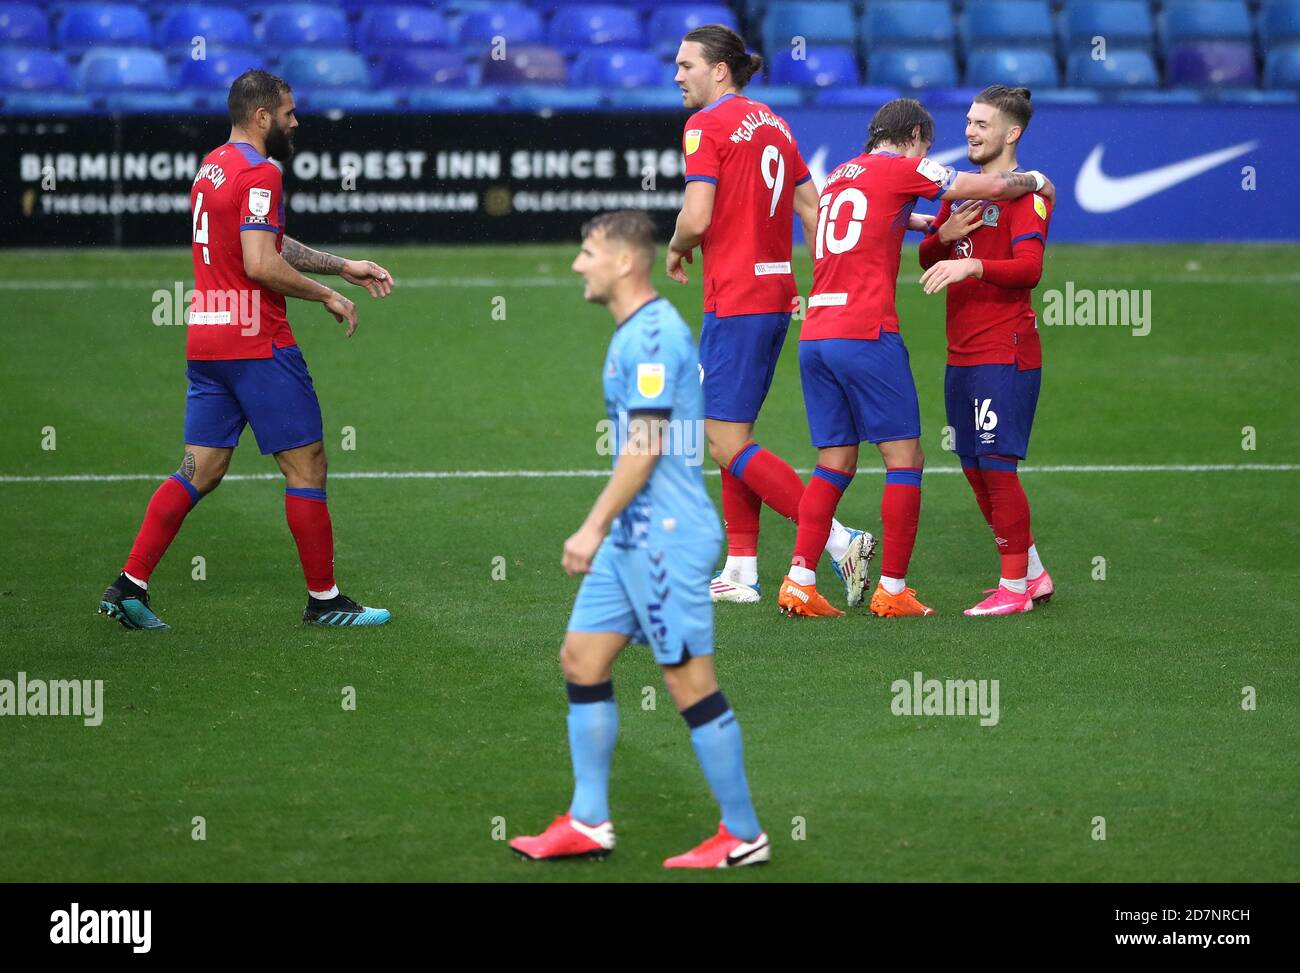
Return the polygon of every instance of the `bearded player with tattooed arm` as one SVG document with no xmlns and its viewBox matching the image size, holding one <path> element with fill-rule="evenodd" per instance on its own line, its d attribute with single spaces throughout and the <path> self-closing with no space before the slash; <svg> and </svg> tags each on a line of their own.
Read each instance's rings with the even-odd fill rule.
<svg viewBox="0 0 1300 973">
<path fill-rule="evenodd" d="M 318 302 L 353 334 L 358 323 L 354 302 L 303 273 L 335 274 L 381 299 L 390 293 L 394 279 L 385 269 L 369 261 L 354 261 L 314 250 L 284 235 L 285 209 L 280 170 L 269 159 L 289 160 L 297 122 L 291 89 L 283 80 L 255 69 L 234 80 L 227 101 L 232 128 L 229 140 L 206 156 L 191 186 L 192 248 L 195 284 L 187 317 L 187 395 L 182 466 L 155 491 L 123 571 L 101 597 L 99 609 L 129 629 L 167 629 L 150 607 L 148 580 L 192 508 L 222 481 L 245 425 L 251 425 L 262 454 L 273 454 L 285 478 L 285 514 L 299 553 L 309 595 L 303 621 L 321 625 L 380 625 L 391 617 L 387 610 L 362 606 L 340 593 L 334 581 L 332 527 L 325 494 L 326 468 L 321 410 L 312 381 L 287 319 L 285 297 Z"/>
</svg>

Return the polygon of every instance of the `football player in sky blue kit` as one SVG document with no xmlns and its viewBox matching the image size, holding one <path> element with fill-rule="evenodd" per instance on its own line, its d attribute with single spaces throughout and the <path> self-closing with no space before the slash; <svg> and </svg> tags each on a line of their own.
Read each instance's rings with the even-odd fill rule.
<svg viewBox="0 0 1300 973">
<path fill-rule="evenodd" d="M 718 868 L 767 862 L 770 846 L 756 819 L 744 771 L 740 728 L 716 680 L 712 663 L 713 627 L 708 581 L 721 547 L 721 530 L 703 483 L 703 404 L 697 352 L 689 329 L 672 305 L 656 294 L 649 277 L 655 262 L 654 226 L 644 211 L 603 213 L 584 226 L 582 248 L 572 268 L 586 280 L 585 299 L 607 306 L 617 325 L 602 372 L 606 409 L 615 433 L 614 472 L 582 526 L 565 542 L 562 563 L 568 574 L 584 574 L 560 655 L 569 699 L 568 732 L 576 788 L 569 809 L 539 835 L 513 838 L 510 847 L 530 860 L 606 856 L 616 843 L 608 805 L 609 770 L 617 733 L 617 712 L 612 683 L 612 663 L 629 642 L 649 645 L 679 712 L 687 722 L 699 762 L 723 814 L 717 833 L 692 850 L 665 861 L 665 867 Z"/>
</svg>

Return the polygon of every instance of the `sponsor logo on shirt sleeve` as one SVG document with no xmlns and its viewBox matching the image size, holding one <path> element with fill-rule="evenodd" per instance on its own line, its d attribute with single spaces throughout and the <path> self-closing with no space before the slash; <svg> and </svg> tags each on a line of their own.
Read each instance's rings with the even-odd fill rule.
<svg viewBox="0 0 1300 973">
<path fill-rule="evenodd" d="M 703 130 L 697 129 L 686 131 L 684 135 L 684 153 L 688 156 L 693 154 L 699 149 Z"/>
<path fill-rule="evenodd" d="M 271 201 L 271 190 L 263 188 L 249 188 L 248 206 L 251 213 L 260 216 L 265 216 L 269 214 Z"/>
<path fill-rule="evenodd" d="M 949 173 L 948 167 L 929 158 L 921 158 L 915 170 L 926 178 L 942 185 L 948 177 Z"/>
<path fill-rule="evenodd" d="M 665 365 L 661 363 L 639 363 L 637 367 L 637 390 L 642 397 L 648 399 L 654 399 L 663 393 L 665 386 Z"/>
</svg>

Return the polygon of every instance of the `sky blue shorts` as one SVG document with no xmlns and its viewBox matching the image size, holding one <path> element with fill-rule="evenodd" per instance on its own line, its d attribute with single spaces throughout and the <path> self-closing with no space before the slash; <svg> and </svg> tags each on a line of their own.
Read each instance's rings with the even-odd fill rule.
<svg viewBox="0 0 1300 973">
<path fill-rule="evenodd" d="M 648 547 L 634 548 L 617 547 L 607 539 L 598 551 L 590 573 L 583 578 L 568 625 L 569 632 L 611 632 L 626 635 L 634 643 L 650 645 L 657 665 L 676 666 L 694 657 L 713 654 L 713 613 L 709 585 L 721 547 L 721 540 L 662 547 L 658 551 Z"/>
</svg>

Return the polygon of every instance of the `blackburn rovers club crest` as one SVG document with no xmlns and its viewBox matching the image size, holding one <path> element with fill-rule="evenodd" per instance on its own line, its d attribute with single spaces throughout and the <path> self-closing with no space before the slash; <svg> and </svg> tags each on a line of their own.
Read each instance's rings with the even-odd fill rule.
<svg viewBox="0 0 1300 973">
<path fill-rule="evenodd" d="M 973 246 L 969 238 L 964 238 L 955 243 L 953 249 L 953 256 L 958 259 L 963 259 L 971 257 L 973 252 Z"/>
<path fill-rule="evenodd" d="M 997 227 L 1000 211 L 998 205 L 994 204 L 990 204 L 984 210 L 982 216 L 983 225 L 991 227 Z"/>
</svg>

